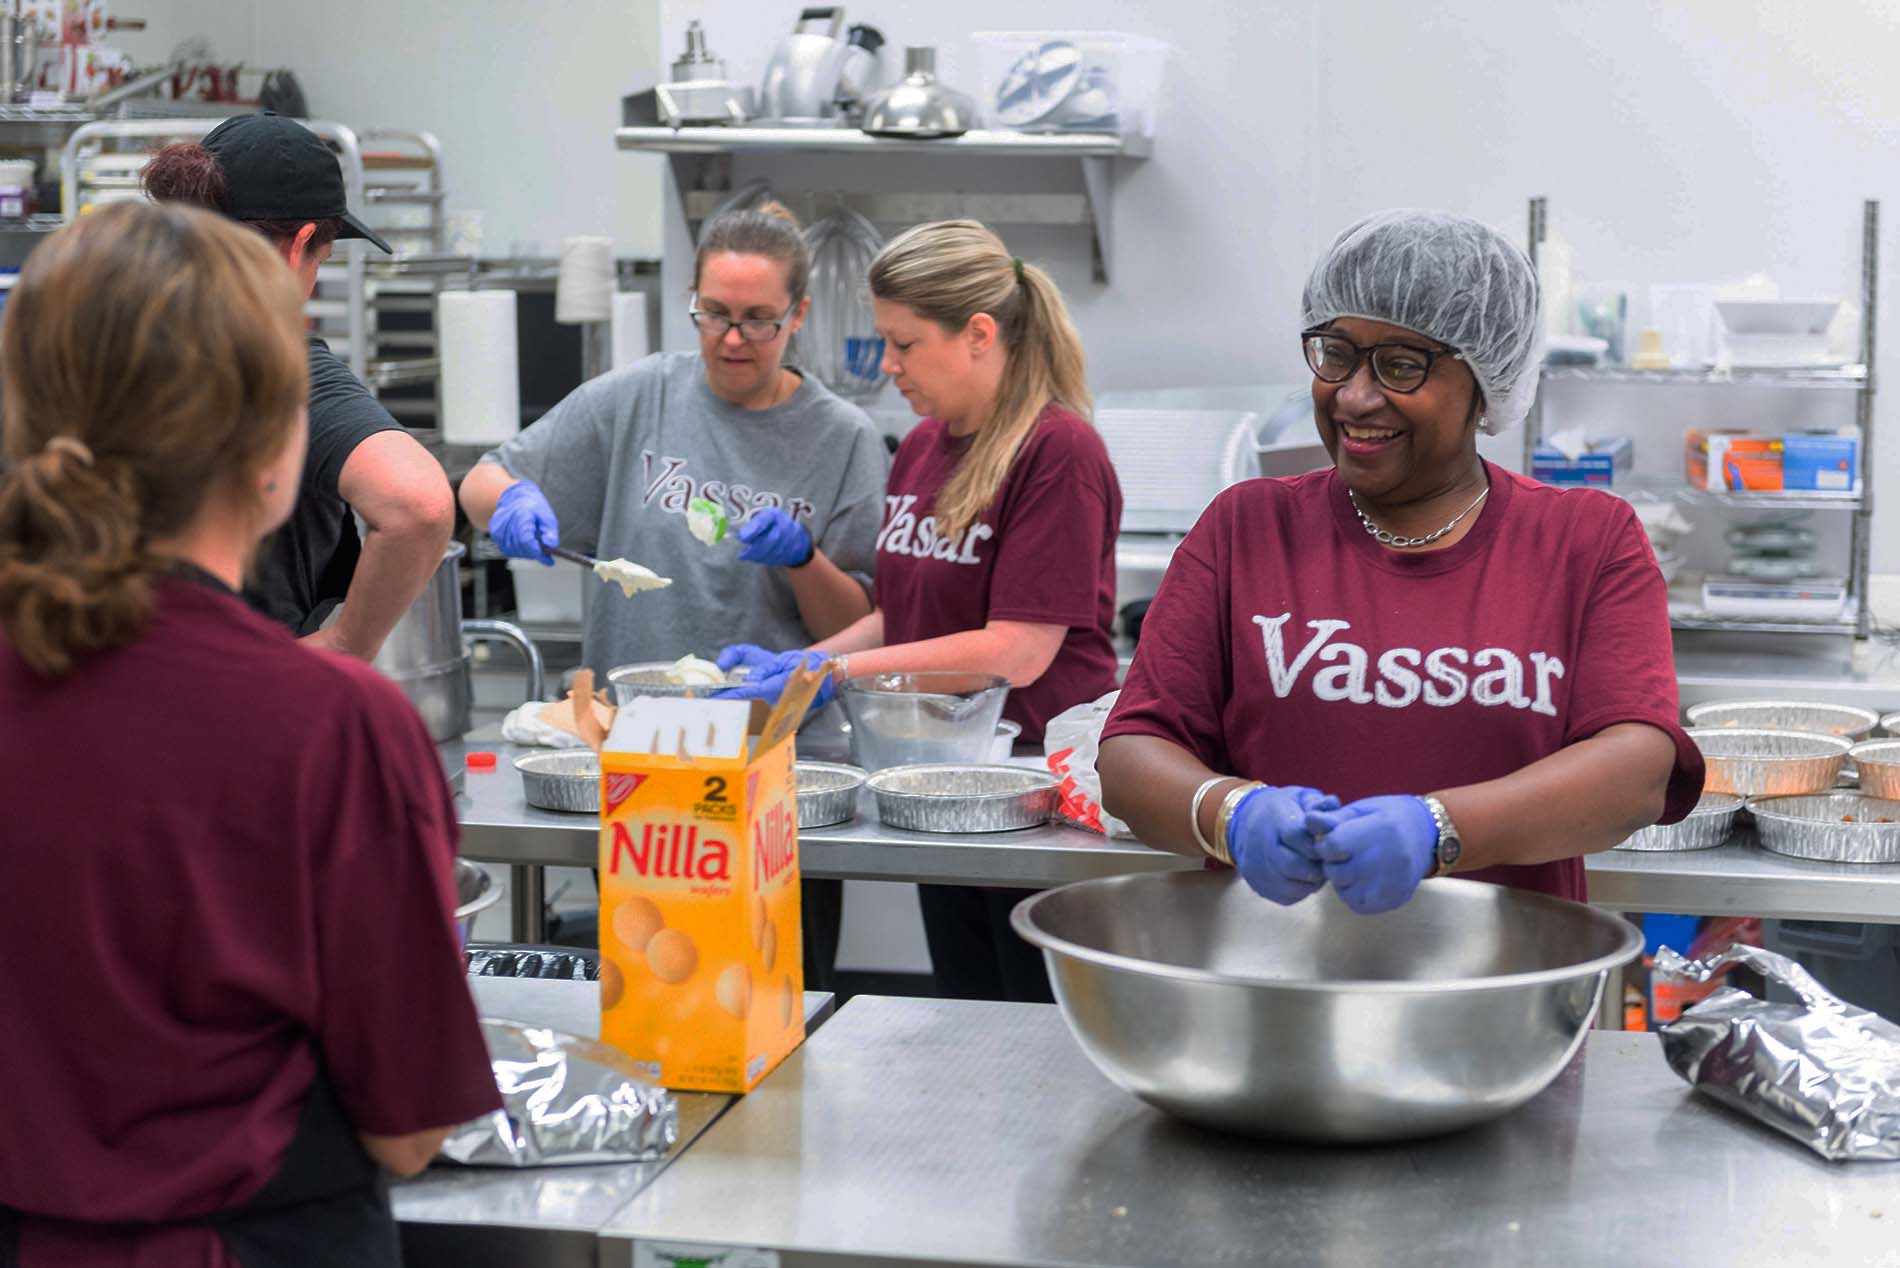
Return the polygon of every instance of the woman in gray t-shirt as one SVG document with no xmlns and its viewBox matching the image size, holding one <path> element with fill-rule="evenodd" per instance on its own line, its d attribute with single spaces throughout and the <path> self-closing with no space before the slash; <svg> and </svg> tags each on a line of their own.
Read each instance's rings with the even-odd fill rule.
<svg viewBox="0 0 1900 1268">
<path fill-rule="evenodd" d="M 582 654 L 599 674 L 621 664 L 709 654 L 730 642 L 799 647 L 834 634 L 870 611 L 870 577 L 889 461 L 885 446 L 864 412 L 782 363 L 786 345 L 808 312 L 809 256 L 795 219 L 774 203 L 761 211 L 728 213 L 707 227 L 695 264 L 693 317 L 699 332 L 700 351 L 656 355 L 583 384 L 536 423 L 485 457 L 461 484 L 460 504 L 506 555 L 553 564 L 544 547 L 560 544 L 604 558 L 626 557 L 674 581 L 670 588 L 629 599 L 607 586 L 589 603 Z M 720 507 L 738 531 L 724 542 L 705 546 L 687 529 L 687 504 L 702 497 Z"/>
</svg>

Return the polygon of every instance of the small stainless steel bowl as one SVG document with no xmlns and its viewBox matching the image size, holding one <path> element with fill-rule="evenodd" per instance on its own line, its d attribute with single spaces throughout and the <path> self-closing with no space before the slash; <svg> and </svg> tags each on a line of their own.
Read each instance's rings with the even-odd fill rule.
<svg viewBox="0 0 1900 1268">
<path fill-rule="evenodd" d="M 1126 875 L 1087 881 L 1038 894 L 1015 907 L 1010 921 L 1018 934 L 1044 951 L 1054 994 L 1082 1050 L 1113 1082 L 1163 1111 L 1223 1130 L 1311 1141 L 1372 1142 L 1421 1137 L 1463 1128 L 1507 1112 L 1541 1092 L 1571 1062 L 1595 1016 L 1608 972 L 1642 952 L 1642 933 L 1615 915 L 1548 896 L 1455 878 L 1426 881 L 1402 908 L 1376 916 L 1354 914 L 1329 888 L 1287 908 L 1262 900 L 1228 870 Z"/>
<path fill-rule="evenodd" d="M 1793 795 L 1823 792 L 1835 783 L 1852 742 L 1838 736 L 1761 728 L 1710 727 L 1689 729 L 1687 733 L 1702 752 L 1707 770 L 1704 790 L 1753 797 Z"/>
<path fill-rule="evenodd" d="M 1045 823 L 1055 813 L 1059 798 L 1059 781 L 1049 773 L 1016 766 L 969 766 L 945 763 L 893 767 L 872 775 L 866 783 L 875 796 L 881 821 L 888 826 L 915 831 L 939 833 L 997 832 L 1032 827 Z"/>
<path fill-rule="evenodd" d="M 800 761 L 795 766 L 796 797 L 799 829 L 804 830 L 847 823 L 856 818 L 860 792 L 868 776 L 863 769 L 849 765 Z"/>
<path fill-rule="evenodd" d="M 1856 742 L 1869 737 L 1880 719 L 1875 711 L 1855 706 L 1816 702 L 1757 700 L 1730 702 L 1707 702 L 1690 707 L 1685 713 L 1688 726 L 1697 728 L 1734 727 L 1791 731 L 1840 736 Z"/>
<path fill-rule="evenodd" d="M 1622 850 L 1654 852 L 1700 850 L 1722 845 L 1731 834 L 1735 817 L 1744 805 L 1744 798 L 1733 794 L 1705 792 L 1688 816 L 1676 824 L 1651 826 L 1640 830 L 1615 848 Z"/>
<path fill-rule="evenodd" d="M 1900 739 L 1884 739 L 1863 742 L 1855 745 L 1848 754 L 1856 766 L 1858 788 L 1867 795 L 1891 799 L 1900 799 Z"/>
<path fill-rule="evenodd" d="M 640 697 L 694 698 L 720 691 L 743 682 L 746 675 L 743 668 L 728 672 L 724 682 L 713 685 L 684 685 L 670 681 L 669 675 L 676 662 L 645 662 L 623 665 L 610 670 L 607 675 L 616 706 L 621 707 Z"/>
<path fill-rule="evenodd" d="M 590 750 L 556 750 L 519 757 L 512 763 L 522 778 L 524 797 L 530 805 L 551 811 L 594 814 L 598 812 L 601 769 L 598 756 Z"/>
<path fill-rule="evenodd" d="M 1755 821 L 1758 838 L 1763 848 L 1780 854 L 1841 863 L 1900 863 L 1900 801 L 1862 795 L 1853 791 L 1750 800 L 1749 810 Z"/>
<path fill-rule="evenodd" d="M 484 869 L 467 860 L 457 859 L 455 863 L 455 876 L 457 887 L 457 906 L 453 913 L 460 943 L 465 947 L 470 938 L 475 920 L 479 913 L 499 902 L 503 892 Z"/>
</svg>

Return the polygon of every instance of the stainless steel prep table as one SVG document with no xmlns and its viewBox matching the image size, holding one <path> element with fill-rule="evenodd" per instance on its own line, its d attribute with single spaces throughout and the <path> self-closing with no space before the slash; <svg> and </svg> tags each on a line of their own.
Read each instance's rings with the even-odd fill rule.
<svg viewBox="0 0 1900 1268">
<path fill-rule="evenodd" d="M 595 1265 L 598 1232 L 608 1217 L 652 1183 L 738 1098 L 729 1094 L 679 1092 L 680 1120 L 678 1141 L 666 1158 L 655 1162 L 521 1169 L 437 1167 L 392 1188 L 392 1205 L 403 1227 L 406 1255 L 413 1266 L 447 1261 L 470 1268 L 486 1264 Z M 598 982 L 476 977 L 468 979 L 480 1015 L 541 1024 L 590 1038 L 599 1035 Z M 833 1014 L 836 1000 L 827 992 L 805 992 L 804 1005 L 807 1036 Z"/>
<path fill-rule="evenodd" d="M 1693 1093 L 1666 1067 L 1654 1036 L 1592 1033 L 1582 1056 L 1539 1098 L 1495 1123 L 1452 1137 L 1380 1149 L 1316 1149 L 1229 1138 L 1173 1122 L 1110 1085 L 1081 1055 L 1054 1006 L 858 997 L 605 1225 L 602 1261 L 627 1264 L 632 1242 L 674 1248 L 740 1246 L 776 1251 L 784 1268 L 882 1263 L 1027 1265 L 1458 1264 L 1464 1268 L 1705 1263 L 1786 1265 L 1900 1263 L 1900 1165 L 1834 1165 Z"/>
<path fill-rule="evenodd" d="M 1713 850 L 1683 853 L 1608 852 L 1585 858 L 1592 903 L 1619 911 L 1762 915 L 1775 918 L 1900 923 L 1900 866 L 1829 864 L 1779 856 L 1757 849 L 1747 834 Z M 956 837 L 891 830 L 881 825 L 868 792 L 854 823 L 800 832 L 801 869 L 806 876 L 889 881 L 918 881 L 1038 888 L 1106 875 L 1199 867 L 1192 859 L 1058 825 L 1013 832 Z M 456 801 L 462 827 L 462 854 L 473 859 L 495 863 L 593 866 L 597 857 L 597 824 L 590 816 L 552 813 L 527 806 L 511 760 L 529 749 L 472 738 L 463 745 L 444 745 L 444 753 L 458 761 L 465 748 L 492 749 L 499 757 L 493 773 L 470 772 Z"/>
</svg>

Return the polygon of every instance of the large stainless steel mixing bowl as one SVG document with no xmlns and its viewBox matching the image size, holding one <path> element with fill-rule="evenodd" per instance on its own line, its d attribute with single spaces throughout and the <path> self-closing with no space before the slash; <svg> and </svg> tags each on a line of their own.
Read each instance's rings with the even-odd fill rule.
<svg viewBox="0 0 1900 1268">
<path fill-rule="evenodd" d="M 1309 1141 L 1368 1142 L 1420 1137 L 1462 1128 L 1507 1112 L 1543 1090 L 1572 1058 L 1594 1016 L 1608 971 L 1639 954 L 1643 940 L 1633 925 L 1584 905 L 1471 881 L 1430 880 L 1398 911 L 1371 917 L 1354 914 L 1328 889 L 1290 908 L 1260 899 L 1229 871 L 1129 875 L 1088 881 L 1035 895 L 1015 908 L 1011 920 L 1018 934 L 1044 950 L 1057 1001 L 1084 1051 L 1111 1080 L 1160 1109 L 1218 1129 Z"/>
</svg>

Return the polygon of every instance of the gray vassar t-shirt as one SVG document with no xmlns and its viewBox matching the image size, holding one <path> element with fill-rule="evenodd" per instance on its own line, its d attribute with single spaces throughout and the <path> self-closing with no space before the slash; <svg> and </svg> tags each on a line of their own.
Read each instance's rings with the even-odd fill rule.
<svg viewBox="0 0 1900 1268">
<path fill-rule="evenodd" d="M 882 515 L 889 454 L 867 416 L 806 374 L 794 395 L 776 408 L 753 411 L 728 404 L 711 391 L 698 353 L 659 353 L 583 384 L 534 424 L 484 458 L 540 486 L 561 522 L 561 544 L 604 558 L 625 557 L 673 580 L 672 587 L 628 597 L 604 582 L 590 597 L 584 631 L 584 659 L 598 673 L 631 662 L 674 660 L 689 653 L 710 657 L 726 644 L 745 641 L 779 651 L 815 641 L 802 624 L 785 570 L 739 561 L 735 530 L 754 511 L 775 505 L 789 510 L 836 566 L 869 579 Z M 702 496 L 724 507 L 732 525 L 726 540 L 709 547 L 690 535 L 685 517 L 688 502 Z"/>
</svg>

